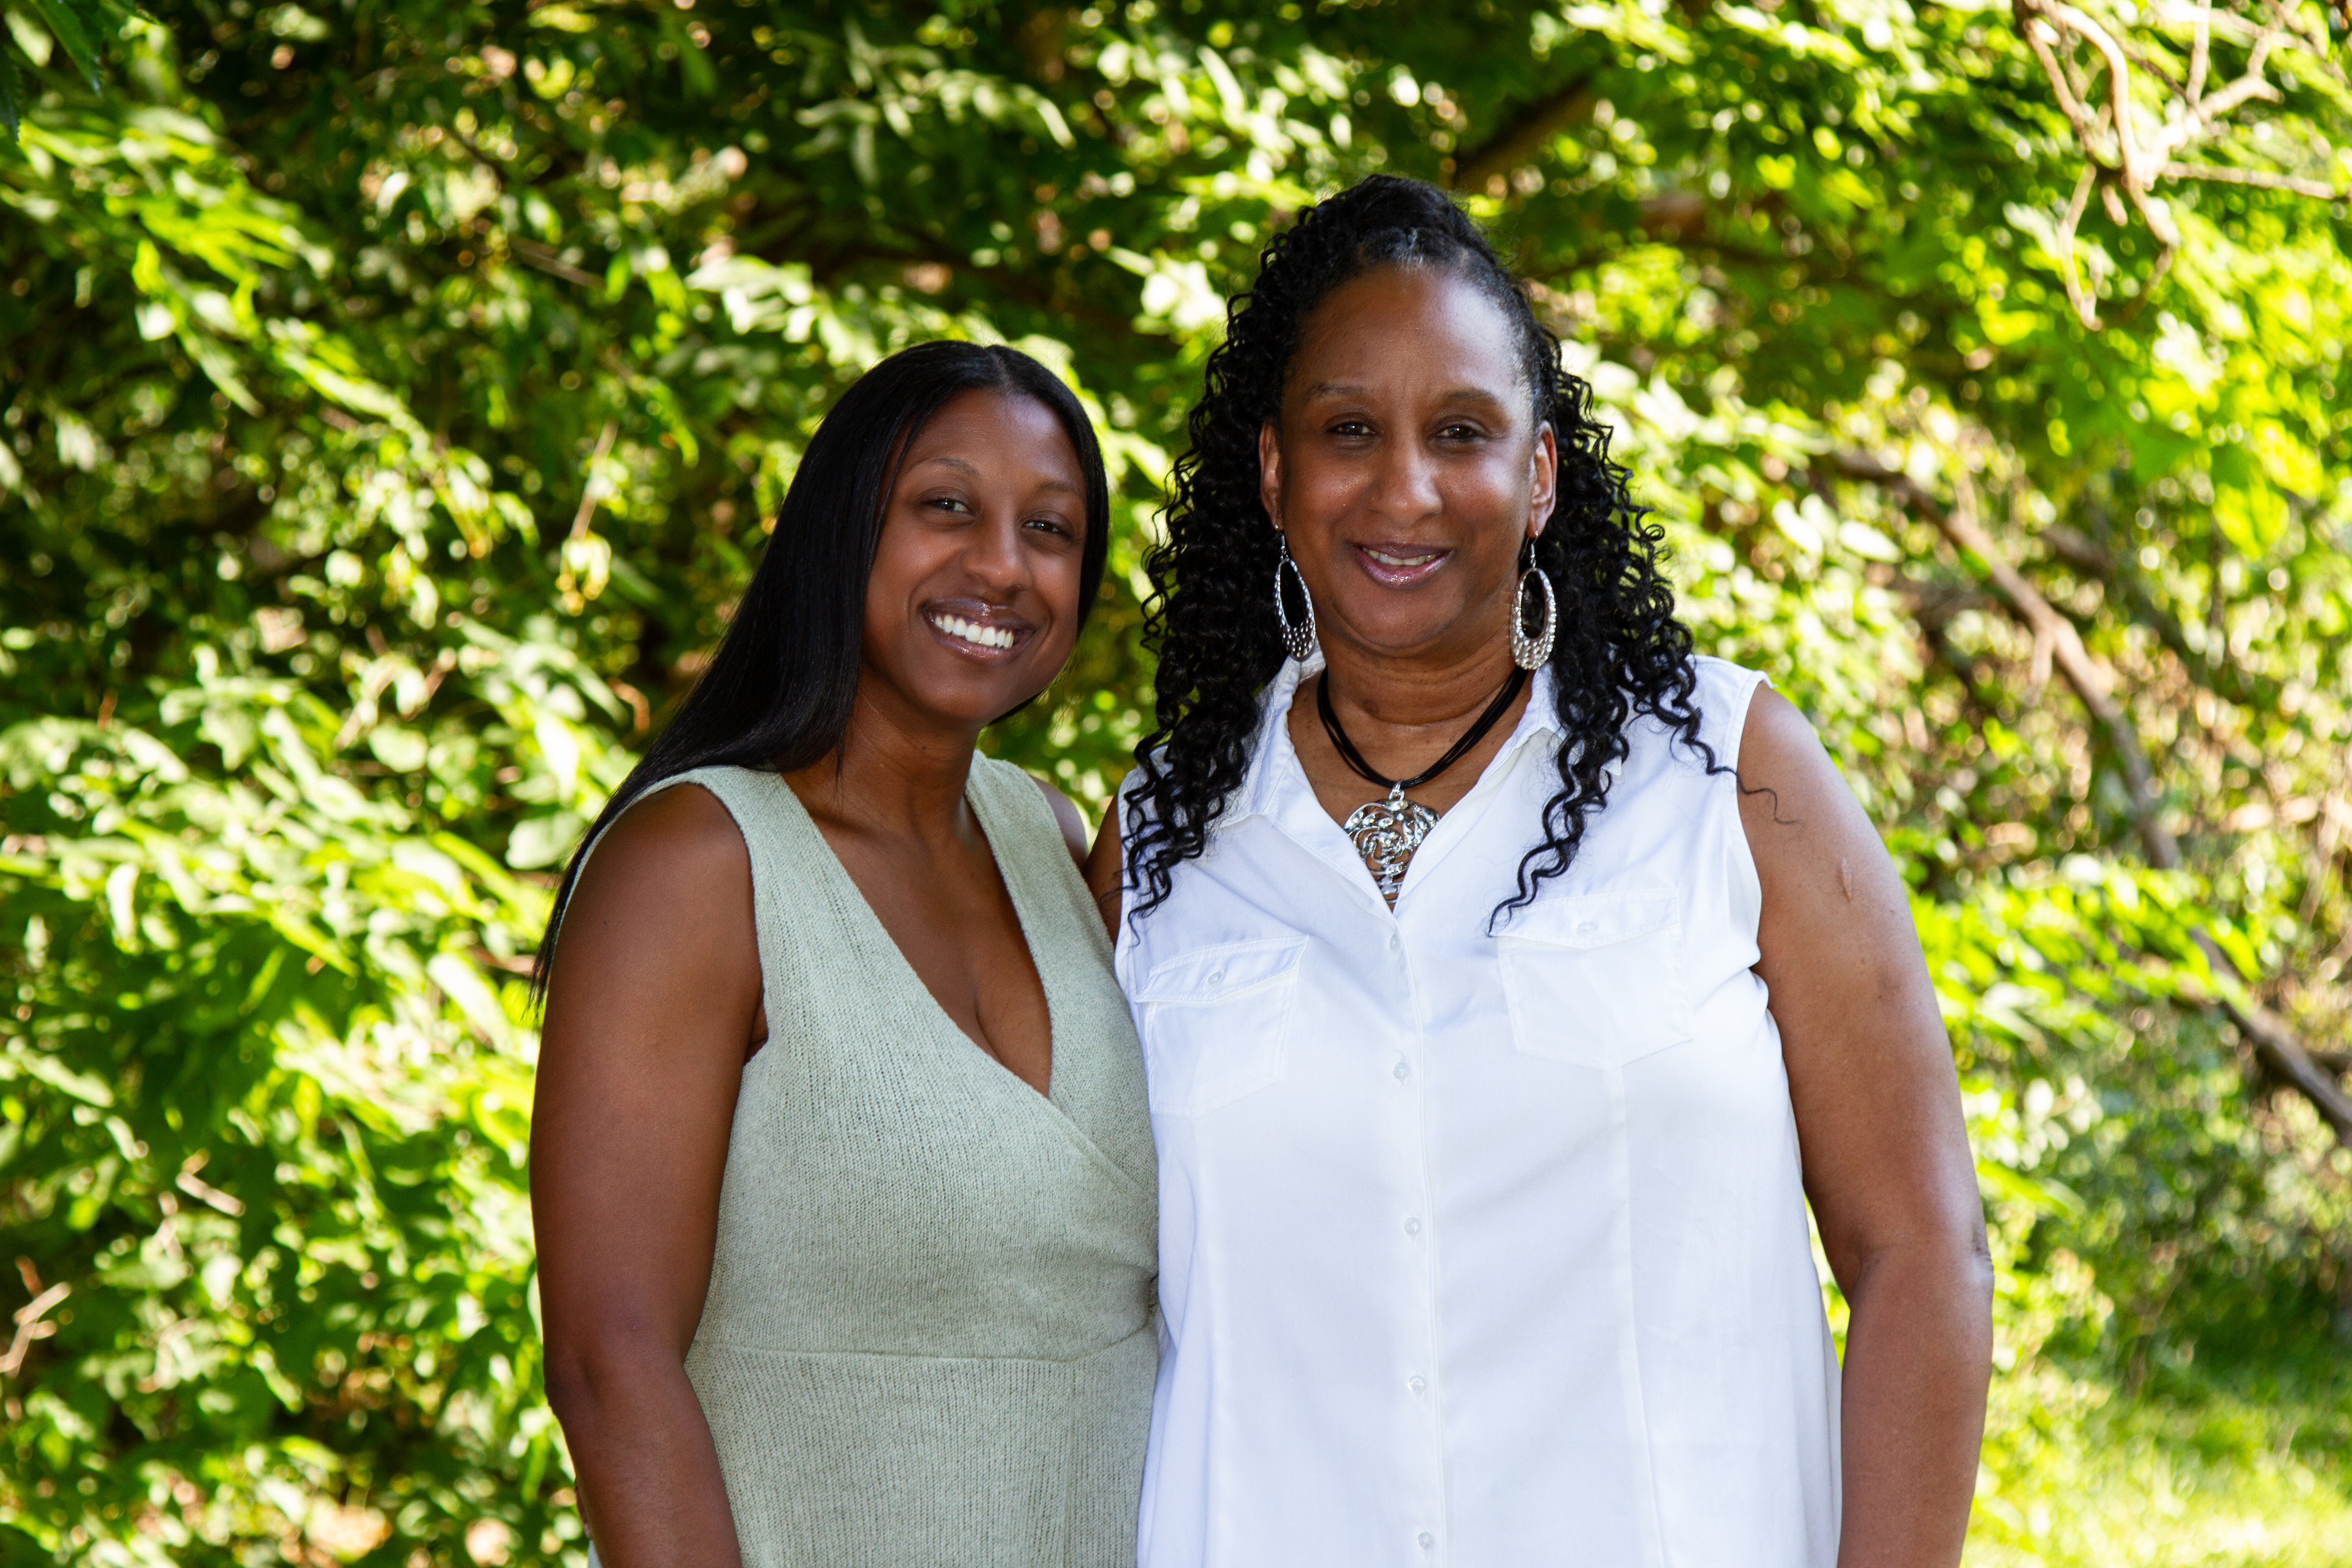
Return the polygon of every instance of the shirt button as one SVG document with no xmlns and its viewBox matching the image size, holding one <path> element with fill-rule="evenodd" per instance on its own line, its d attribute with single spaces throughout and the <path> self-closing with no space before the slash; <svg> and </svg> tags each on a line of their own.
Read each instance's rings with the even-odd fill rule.
<svg viewBox="0 0 2352 1568">
<path fill-rule="evenodd" d="M 1388 942 L 1389 950 L 1393 953 L 1401 951 L 1401 937 L 1395 933 L 1391 933 Z"/>
<path fill-rule="evenodd" d="M 1408 1386 L 1411 1392 L 1417 1395 L 1423 1394 L 1427 1386 L 1425 1379 L 1418 1374 L 1408 1379 Z"/>
<path fill-rule="evenodd" d="M 1408 1237 L 1417 1237 L 1422 1229 L 1422 1222 L 1416 1217 L 1407 1218 L 1402 1228 Z"/>
<path fill-rule="evenodd" d="M 1418 1543 L 1424 1551 L 1433 1549 L 1435 1542 L 1435 1538 L 1432 1532 L 1424 1531 L 1418 1536 Z"/>
<path fill-rule="evenodd" d="M 1401 1081 L 1409 1078 L 1411 1070 L 1409 1064 L 1401 1059 L 1392 1069 L 1393 1077 Z"/>
<path fill-rule="evenodd" d="M 1588 921 L 1580 923 L 1577 929 L 1578 934 L 1581 936 L 1589 936 L 1594 934 L 1597 930 L 1597 926 L 1595 922 Z"/>
<path fill-rule="evenodd" d="M 1224 977 L 1224 973 L 1221 970 L 1212 973 L 1207 978 L 1207 984 L 1212 986 L 1218 986 L 1223 984 Z"/>
</svg>

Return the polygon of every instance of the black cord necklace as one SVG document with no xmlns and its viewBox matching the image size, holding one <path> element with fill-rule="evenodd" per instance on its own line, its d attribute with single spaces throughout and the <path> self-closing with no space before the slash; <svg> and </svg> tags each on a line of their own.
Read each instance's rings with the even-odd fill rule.
<svg viewBox="0 0 2352 1568">
<path fill-rule="evenodd" d="M 1404 792 L 1437 779 L 1486 737 L 1526 684 L 1527 672 L 1516 667 L 1499 692 L 1470 729 L 1435 763 L 1411 778 L 1392 781 L 1371 769 L 1345 732 L 1332 705 L 1328 668 L 1318 689 L 1318 713 L 1338 753 L 1358 775 L 1390 793 L 1385 800 L 1366 803 L 1349 816 L 1343 826 L 1386 900 L 1392 908 L 1412 858 L 1436 823 L 1436 815 L 1424 806 L 1405 798 Z"/>
</svg>

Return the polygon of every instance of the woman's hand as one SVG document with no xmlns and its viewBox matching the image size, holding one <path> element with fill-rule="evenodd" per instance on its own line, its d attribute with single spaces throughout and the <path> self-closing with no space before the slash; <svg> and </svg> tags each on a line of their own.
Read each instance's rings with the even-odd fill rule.
<svg viewBox="0 0 2352 1568">
<path fill-rule="evenodd" d="M 1744 824 L 1763 890 L 1758 966 L 1780 1029 L 1801 1142 L 1805 1184 L 1832 1271 L 1852 1309 L 1843 1363 L 1842 1568 L 1949 1568 L 1960 1559 L 1977 1474 L 1990 1366 L 1991 1276 L 1979 1195 L 1950 1049 L 1901 882 L 1874 830 L 1799 710 L 1769 689 L 1759 691 L 1748 717 L 1738 760 Z"/>
<path fill-rule="evenodd" d="M 683 784 L 634 807 L 610 830 L 582 874 L 562 922 L 544 1021 L 531 1135 L 530 1171 L 550 1401 L 566 1433 L 592 1536 L 605 1568 L 727 1568 L 740 1558 L 715 1446 L 683 1365 L 707 1292 L 713 1258 L 719 1197 L 738 1090 L 748 1053 L 765 1034 L 748 850 L 728 810 L 705 790 Z"/>
</svg>

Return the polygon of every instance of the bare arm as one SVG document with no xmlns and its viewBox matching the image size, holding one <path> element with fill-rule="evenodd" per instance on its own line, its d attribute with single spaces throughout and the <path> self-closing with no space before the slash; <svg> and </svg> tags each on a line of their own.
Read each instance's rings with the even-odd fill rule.
<svg viewBox="0 0 2352 1568">
<path fill-rule="evenodd" d="M 1083 874 L 1087 869 L 1088 853 L 1084 816 L 1077 806 L 1058 788 L 1045 780 L 1033 775 L 1033 779 L 1045 797 L 1074 860 Z"/>
<path fill-rule="evenodd" d="M 1083 863 L 1083 873 L 1113 942 L 1117 942 L 1123 904 L 1122 878 L 1123 873 L 1119 801 L 1116 798 L 1106 811 L 1091 851 Z"/>
<path fill-rule="evenodd" d="M 566 1432 L 592 1535 L 605 1568 L 732 1567 L 740 1553 L 714 1444 L 684 1366 L 712 1270 L 719 1190 L 746 1053 L 764 1024 L 748 853 L 728 811 L 707 792 L 688 784 L 633 807 L 608 834 L 583 873 L 563 921 L 544 1023 L 531 1132 L 530 1186 L 539 1256 L 549 1398 Z"/>
<path fill-rule="evenodd" d="M 1756 694 L 1741 747 L 1742 816 L 1763 889 L 1759 965 L 1780 1033 L 1801 1142 L 1805 1183 L 1833 1273 L 1852 1309 L 1843 1374 L 1843 1500 L 1839 1568 L 1950 1568 L 1959 1562 L 1974 1489 L 1990 1369 L 1991 1276 L 1976 1180 L 1950 1050 L 1899 877 L 1870 823 L 1800 712 L 1768 689 Z"/>
</svg>

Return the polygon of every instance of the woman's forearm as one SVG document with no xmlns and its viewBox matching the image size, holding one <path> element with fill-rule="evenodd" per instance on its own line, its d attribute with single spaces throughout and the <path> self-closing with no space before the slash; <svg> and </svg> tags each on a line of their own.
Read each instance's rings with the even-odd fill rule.
<svg viewBox="0 0 2352 1568">
<path fill-rule="evenodd" d="M 695 1392 L 676 1359 L 626 1354 L 589 1355 L 549 1362 L 549 1396 L 564 1430 L 578 1479 L 583 1514 L 604 1568 L 736 1568 L 740 1552 L 715 1446 Z"/>
<path fill-rule="evenodd" d="M 1991 1267 L 1984 1254 L 1966 1240 L 1953 1239 L 1888 1247 L 1858 1271 L 1847 1296 L 1852 1309 L 1843 1362 L 1842 1419 L 1843 1505 L 1838 1568 L 1953 1568 L 1960 1560 L 1976 1480 L 1990 1363 Z"/>
</svg>

